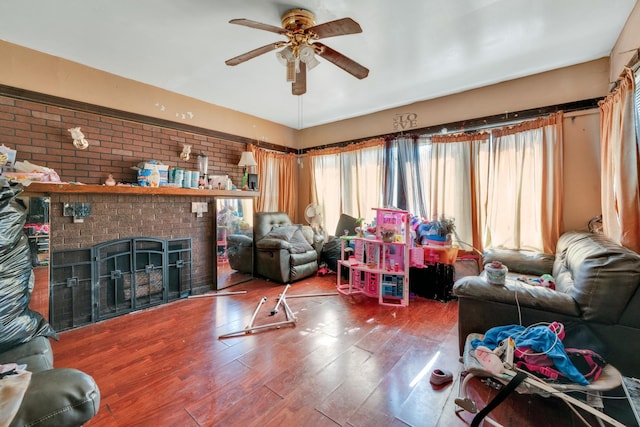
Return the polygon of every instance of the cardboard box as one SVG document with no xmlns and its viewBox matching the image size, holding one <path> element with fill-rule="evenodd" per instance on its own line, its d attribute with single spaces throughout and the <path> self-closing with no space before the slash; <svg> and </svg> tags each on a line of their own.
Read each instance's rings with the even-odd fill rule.
<svg viewBox="0 0 640 427">
<path fill-rule="evenodd" d="M 154 166 L 157 167 L 160 174 L 160 181 L 159 185 L 162 186 L 168 184 L 168 165 L 161 165 L 148 163 L 144 163 L 144 169 L 138 170 L 138 184 L 141 186 L 149 186 L 148 179 L 150 174 Z"/>
</svg>

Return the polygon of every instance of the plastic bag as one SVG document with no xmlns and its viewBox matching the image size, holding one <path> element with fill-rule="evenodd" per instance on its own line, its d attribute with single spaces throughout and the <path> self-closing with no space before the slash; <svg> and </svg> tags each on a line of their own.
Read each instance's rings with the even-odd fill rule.
<svg viewBox="0 0 640 427">
<path fill-rule="evenodd" d="M 20 344 L 25 343 L 38 336 L 43 336 L 57 338 L 56 333 L 40 313 L 30 310 L 29 305 L 31 293 L 34 285 L 34 276 L 31 261 L 31 256 L 27 237 L 23 230 L 26 217 L 26 210 L 25 205 L 15 197 L 22 192 L 22 184 L 10 184 L 6 179 L 0 178 L 0 302 L 0 352 L 5 351 Z"/>
<path fill-rule="evenodd" d="M 26 161 L 21 161 L 15 162 L 14 168 L 16 172 L 29 173 L 35 173 L 42 174 L 42 181 L 47 182 L 60 182 L 59 176 L 55 170 L 50 168 L 33 164 L 25 160 Z"/>
<path fill-rule="evenodd" d="M 25 221 L 26 213 L 26 208 L 22 201 L 15 197 L 23 191 L 22 185 L 9 185 L 9 181 L 0 177 L 0 252 L 4 251 L 7 248 L 14 246 L 18 241 L 23 233 L 23 225 Z"/>
</svg>

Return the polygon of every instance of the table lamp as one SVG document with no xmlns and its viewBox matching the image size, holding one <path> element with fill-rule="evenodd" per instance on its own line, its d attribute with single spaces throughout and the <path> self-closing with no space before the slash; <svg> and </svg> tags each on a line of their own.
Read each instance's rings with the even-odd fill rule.
<svg viewBox="0 0 640 427">
<path fill-rule="evenodd" d="M 253 167 L 257 165 L 257 163 L 254 157 L 252 152 L 242 152 L 241 158 L 238 166 L 243 167 L 242 189 L 247 189 L 248 174 L 249 170 L 248 167 Z"/>
</svg>

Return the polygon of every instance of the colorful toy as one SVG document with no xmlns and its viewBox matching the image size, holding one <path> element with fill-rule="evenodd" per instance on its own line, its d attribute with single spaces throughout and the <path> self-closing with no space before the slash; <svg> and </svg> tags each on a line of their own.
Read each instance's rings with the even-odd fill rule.
<svg viewBox="0 0 640 427">
<path fill-rule="evenodd" d="M 548 274 L 543 274 L 540 278 L 530 279 L 529 278 L 528 283 L 533 285 L 540 286 L 554 290 L 555 290 L 555 281 L 552 275 Z"/>
</svg>

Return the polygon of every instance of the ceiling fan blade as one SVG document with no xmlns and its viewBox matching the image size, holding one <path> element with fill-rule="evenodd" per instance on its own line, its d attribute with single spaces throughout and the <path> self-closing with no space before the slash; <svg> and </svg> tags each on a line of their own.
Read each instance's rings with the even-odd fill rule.
<svg viewBox="0 0 640 427">
<path fill-rule="evenodd" d="M 292 95 L 303 95 L 306 91 L 306 64 L 303 62 L 299 62 L 299 71 L 296 75 L 296 79 L 292 84 Z"/>
<path fill-rule="evenodd" d="M 359 33 L 363 32 L 360 25 L 351 18 L 343 18 L 340 19 L 324 23 L 309 28 L 306 30 L 318 34 L 318 38 L 323 38 Z"/>
<path fill-rule="evenodd" d="M 225 64 L 232 66 L 234 66 L 256 57 L 263 54 L 277 49 L 281 45 L 278 43 L 272 43 L 255 49 L 237 56 L 226 61 L 225 60 Z"/>
<path fill-rule="evenodd" d="M 287 30 L 283 28 L 247 19 L 242 18 L 240 19 L 233 19 L 228 22 L 234 24 L 235 24 L 267 31 L 273 32 L 279 34 L 286 34 Z"/>
<path fill-rule="evenodd" d="M 358 79 L 362 79 L 368 76 L 369 70 L 365 67 L 327 46 L 318 42 L 312 44 L 321 48 L 318 54 L 325 59 L 331 62 L 345 71 L 351 74 Z"/>
</svg>

